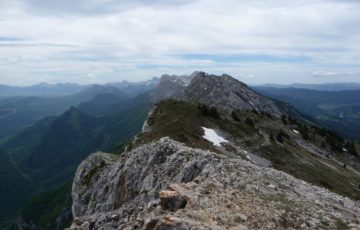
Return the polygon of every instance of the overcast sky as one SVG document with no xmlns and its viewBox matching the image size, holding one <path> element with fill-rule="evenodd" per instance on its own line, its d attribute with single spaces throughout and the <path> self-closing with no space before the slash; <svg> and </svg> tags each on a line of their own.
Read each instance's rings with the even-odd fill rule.
<svg viewBox="0 0 360 230">
<path fill-rule="evenodd" d="M 201 70 L 211 73 L 227 73 L 250 84 L 267 83 L 287 83 L 298 82 L 309 83 L 332 82 L 360 82 L 360 0 L 251 0 L 247 1 L 233 0 L 68 0 L 0 0 L 0 84 L 27 85 L 42 82 L 54 83 L 59 82 L 98 83 L 126 80 L 134 81 L 143 80 L 166 73 L 173 74 L 188 74 L 196 70 Z"/>
</svg>

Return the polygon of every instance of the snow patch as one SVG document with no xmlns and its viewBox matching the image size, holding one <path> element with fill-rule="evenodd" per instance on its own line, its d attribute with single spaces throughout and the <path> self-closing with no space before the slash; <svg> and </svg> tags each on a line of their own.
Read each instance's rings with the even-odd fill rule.
<svg viewBox="0 0 360 230">
<path fill-rule="evenodd" d="M 221 143 L 227 142 L 229 141 L 220 136 L 215 132 L 215 130 L 203 127 L 202 127 L 205 133 L 204 132 L 203 138 L 211 142 L 216 146 L 221 146 L 220 142 Z"/>
<path fill-rule="evenodd" d="M 299 131 L 294 129 L 293 132 L 297 134 L 301 133 Z"/>
</svg>

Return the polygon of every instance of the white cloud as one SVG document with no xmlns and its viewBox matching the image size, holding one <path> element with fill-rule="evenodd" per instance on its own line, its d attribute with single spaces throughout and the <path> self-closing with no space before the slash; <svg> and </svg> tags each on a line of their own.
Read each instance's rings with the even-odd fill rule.
<svg viewBox="0 0 360 230">
<path fill-rule="evenodd" d="M 317 71 L 312 74 L 315 77 L 351 77 L 353 76 L 360 77 L 360 73 L 350 72 L 341 72 L 325 71 Z"/>
<path fill-rule="evenodd" d="M 99 82 L 122 80 L 122 79 L 137 80 L 165 73 L 188 73 L 195 70 L 204 70 L 216 73 L 225 72 L 251 83 L 270 82 L 299 82 L 314 81 L 314 74 L 320 69 L 332 69 L 328 73 L 360 72 L 358 62 L 360 55 L 360 32 L 358 28 L 360 20 L 360 3 L 356 1 L 316 0 L 310 2 L 304 0 L 268 1 L 260 0 L 248 1 L 226 0 L 171 1 L 157 0 L 151 3 L 144 0 L 131 1 L 95 0 L 64 1 L 26 0 L 0 1 L 0 83 L 35 82 L 39 79 L 52 82 L 65 81 L 88 82 L 87 74 L 93 74 Z M 266 55 L 270 57 L 306 57 L 307 61 L 297 62 L 253 60 L 245 62 L 241 60 L 227 60 L 221 61 L 212 59 L 211 55 Z M 209 58 L 185 58 L 186 54 L 208 54 Z M 359 81 L 354 75 L 344 80 Z"/>
<path fill-rule="evenodd" d="M 338 72 L 334 72 L 328 71 L 330 72 L 326 72 L 316 71 L 318 72 L 314 72 L 313 75 L 314 76 L 326 77 L 339 76 L 339 73 Z"/>
</svg>

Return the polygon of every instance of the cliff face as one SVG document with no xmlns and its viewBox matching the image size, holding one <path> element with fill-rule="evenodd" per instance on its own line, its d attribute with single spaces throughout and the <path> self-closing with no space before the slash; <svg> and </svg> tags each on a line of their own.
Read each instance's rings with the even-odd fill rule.
<svg viewBox="0 0 360 230">
<path fill-rule="evenodd" d="M 318 228 L 333 229 L 343 225 L 347 225 L 356 229 L 360 227 L 360 203 L 314 186 L 274 169 L 261 167 L 238 158 L 222 155 L 209 151 L 191 148 L 169 138 L 162 138 L 157 141 L 142 145 L 131 151 L 126 152 L 119 158 L 108 154 L 98 153 L 92 155 L 82 162 L 77 171 L 72 190 L 74 222 L 71 229 L 261 229 L 314 229 Z"/>
</svg>

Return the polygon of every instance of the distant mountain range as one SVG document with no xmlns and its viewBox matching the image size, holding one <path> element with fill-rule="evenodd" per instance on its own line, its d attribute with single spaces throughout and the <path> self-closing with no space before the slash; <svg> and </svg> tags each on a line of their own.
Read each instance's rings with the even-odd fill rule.
<svg viewBox="0 0 360 230">
<path fill-rule="evenodd" d="M 44 83 L 40 83 L 40 84 L 29 86 L 22 87 L 16 86 L 0 85 L 0 96 L 4 97 L 25 96 L 61 96 L 73 94 L 77 93 L 84 89 L 88 87 L 89 86 L 85 86 L 76 84 L 66 83 L 52 84 Z"/>
<path fill-rule="evenodd" d="M 333 83 L 313 84 L 304 84 L 300 83 L 286 84 L 285 85 L 279 84 L 271 84 L 271 83 L 259 85 L 253 85 L 253 87 L 258 88 L 266 87 L 279 88 L 292 88 L 305 89 L 309 89 L 323 91 L 335 91 L 356 90 L 360 90 L 360 83 L 351 82 L 349 83 Z"/>
<path fill-rule="evenodd" d="M 85 89 L 101 84 L 93 84 L 83 85 L 68 83 L 48 84 L 50 83 L 41 83 L 36 85 L 28 86 L 18 86 L 0 85 L 0 97 L 8 97 L 31 96 L 43 97 L 58 96 L 63 96 L 75 94 L 80 92 Z M 130 95 L 134 95 L 150 90 L 156 86 L 160 79 L 155 77 L 146 81 L 134 82 L 124 81 L 104 84 L 103 86 L 108 86 L 117 88 Z"/>
<path fill-rule="evenodd" d="M 18 86 L 0 85 L 0 101 L 2 97 L 34 96 L 62 96 L 74 94 L 78 93 L 84 89 L 92 87 L 97 84 L 92 84 L 82 85 L 70 83 L 61 83 L 55 84 L 43 83 L 30 86 Z M 354 90 L 360 90 L 360 83 L 353 82 L 347 83 L 338 82 L 340 83 L 307 84 L 300 83 L 286 84 L 275 84 L 269 83 L 258 85 L 251 85 L 254 87 L 264 87 L 287 88 L 293 88 L 310 89 L 324 91 L 331 91 Z M 135 95 L 152 89 L 159 84 L 160 78 L 155 77 L 151 79 L 146 81 L 134 82 L 124 81 L 118 82 L 114 82 L 103 84 L 103 86 L 111 86 L 120 89 L 125 93 L 131 95 Z"/>
<path fill-rule="evenodd" d="M 44 84 L 28 87 L 16 87 L 0 86 L 7 89 L 5 90 L 0 89 L 0 103 L 0 141 L 7 136 L 14 134 L 42 119 L 49 116 L 56 116 L 61 114 L 72 106 L 77 106 L 83 104 L 79 107 L 85 111 L 91 109 L 94 115 L 98 110 L 97 115 L 102 115 L 100 111 L 108 104 L 120 102 L 136 96 L 152 89 L 158 84 L 159 78 L 154 78 L 148 81 L 138 82 L 134 83 L 125 81 L 118 83 L 111 83 L 103 85 L 94 85 L 82 86 L 70 84 L 60 84 L 54 85 Z M 90 106 L 97 103 L 98 107 Z"/>
</svg>

